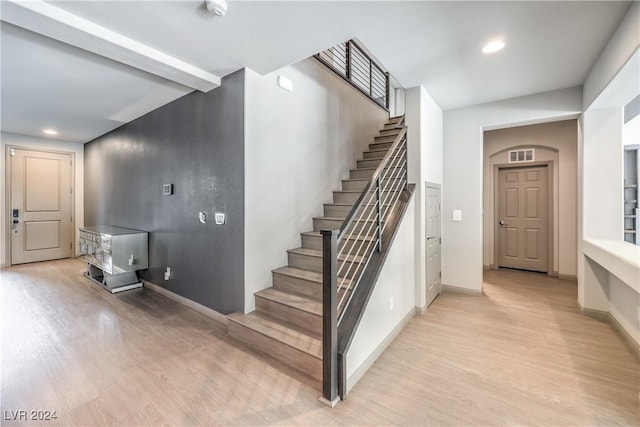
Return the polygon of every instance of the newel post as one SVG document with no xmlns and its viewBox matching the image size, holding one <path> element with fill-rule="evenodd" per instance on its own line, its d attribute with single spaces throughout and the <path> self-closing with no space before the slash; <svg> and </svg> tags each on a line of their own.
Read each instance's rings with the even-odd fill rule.
<svg viewBox="0 0 640 427">
<path fill-rule="evenodd" d="M 339 230 L 322 230 L 323 246 L 323 351 L 323 396 L 321 400 L 332 407 L 335 406 L 339 399 L 337 392 L 338 376 L 337 365 L 337 343 L 338 339 L 337 328 L 337 239 L 339 234 Z"/>
</svg>

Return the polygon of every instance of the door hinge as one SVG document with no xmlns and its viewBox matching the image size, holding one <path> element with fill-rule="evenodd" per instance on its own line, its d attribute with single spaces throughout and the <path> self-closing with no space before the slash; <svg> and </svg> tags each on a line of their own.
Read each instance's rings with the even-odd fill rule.
<svg viewBox="0 0 640 427">
<path fill-rule="evenodd" d="M 440 245 L 442 243 L 442 239 L 440 236 L 439 241 Z"/>
<path fill-rule="evenodd" d="M 440 270 L 439 274 L 439 278 L 443 277 L 442 276 L 442 272 Z"/>
<path fill-rule="evenodd" d="M 73 245 L 71 242 L 70 244 L 70 249 L 74 248 L 73 247 Z"/>
<path fill-rule="evenodd" d="M 12 149 L 10 149 L 10 156 L 13 156 L 11 157 L 15 156 L 15 151 L 12 147 Z"/>
</svg>

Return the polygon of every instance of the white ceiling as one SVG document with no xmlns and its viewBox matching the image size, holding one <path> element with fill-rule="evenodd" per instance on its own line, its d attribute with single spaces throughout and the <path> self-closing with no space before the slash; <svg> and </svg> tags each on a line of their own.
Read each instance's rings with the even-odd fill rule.
<svg viewBox="0 0 640 427">
<path fill-rule="evenodd" d="M 403 2 L 230 1 L 227 17 L 216 17 L 207 13 L 201 0 L 178 1 L 54 1 L 54 6 L 171 57 L 205 72 L 222 77 L 242 67 L 249 67 L 260 73 L 267 73 L 310 56 L 341 41 L 355 37 L 362 41 L 405 88 L 423 84 L 444 110 L 562 88 L 580 85 L 629 7 L 631 2 L 595 1 L 545 2 Z M 3 22 L 1 60 L 2 131 L 40 137 L 44 127 L 55 127 L 60 132 L 57 138 L 69 141 L 85 142 L 189 92 L 193 89 L 171 81 L 123 64 Z M 508 46 L 502 51 L 488 57 L 480 52 L 482 45 L 494 37 L 504 37 Z M 33 18 L 27 17 L 15 22 L 19 25 L 58 38 Z M 65 42 L 91 49 L 69 38 Z"/>
</svg>

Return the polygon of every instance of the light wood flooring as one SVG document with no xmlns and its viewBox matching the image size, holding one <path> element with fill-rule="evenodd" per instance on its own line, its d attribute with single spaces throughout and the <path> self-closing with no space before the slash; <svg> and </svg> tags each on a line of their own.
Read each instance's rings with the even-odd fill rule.
<svg viewBox="0 0 640 427">
<path fill-rule="evenodd" d="M 1 405 L 2 425 L 455 425 L 459 426 L 518 425 L 628 425 L 639 426 L 639 365 L 633 354 L 608 324 L 579 315 L 576 305 L 576 285 L 537 274 L 506 271 L 486 273 L 483 297 L 442 293 L 424 315 L 414 317 L 342 403 L 332 410 L 319 402 L 318 384 L 271 358 L 253 353 L 249 348 L 227 337 L 225 326 L 145 288 L 112 296 L 80 276 L 85 265 L 77 259 L 12 267 L 0 271 L 1 345 L 2 366 Z M 13 410 L 56 410 L 56 422 L 6 420 Z"/>
</svg>

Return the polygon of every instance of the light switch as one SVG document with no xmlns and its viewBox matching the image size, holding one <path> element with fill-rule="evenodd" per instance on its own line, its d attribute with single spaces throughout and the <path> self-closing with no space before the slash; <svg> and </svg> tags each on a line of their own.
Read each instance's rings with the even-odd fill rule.
<svg viewBox="0 0 640 427">
<path fill-rule="evenodd" d="M 199 214 L 199 221 L 204 224 L 207 222 L 207 216 L 206 212 L 200 211 Z"/>
<path fill-rule="evenodd" d="M 226 224 L 225 223 L 225 213 L 221 213 L 217 212 L 216 214 L 215 212 L 215 224 L 220 225 Z"/>
<path fill-rule="evenodd" d="M 457 222 L 461 222 L 462 220 L 462 211 L 460 210 L 452 210 L 452 221 Z"/>
<path fill-rule="evenodd" d="M 173 184 L 163 184 L 163 195 L 172 195 L 173 193 Z"/>
</svg>

